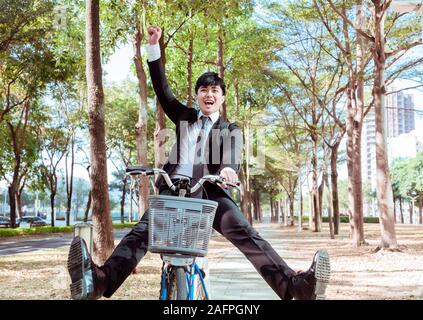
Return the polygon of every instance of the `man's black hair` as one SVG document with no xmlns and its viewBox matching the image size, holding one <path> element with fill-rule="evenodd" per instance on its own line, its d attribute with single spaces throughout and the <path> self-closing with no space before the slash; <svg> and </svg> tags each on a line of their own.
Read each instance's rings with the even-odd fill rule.
<svg viewBox="0 0 423 320">
<path fill-rule="evenodd" d="M 222 90 L 223 95 L 227 94 L 226 93 L 226 87 L 223 79 L 219 77 L 217 73 L 213 72 L 207 72 L 203 74 L 202 74 L 198 79 L 195 86 L 195 93 L 197 94 L 200 87 L 203 86 L 205 87 L 210 86 L 220 86 Z"/>
</svg>

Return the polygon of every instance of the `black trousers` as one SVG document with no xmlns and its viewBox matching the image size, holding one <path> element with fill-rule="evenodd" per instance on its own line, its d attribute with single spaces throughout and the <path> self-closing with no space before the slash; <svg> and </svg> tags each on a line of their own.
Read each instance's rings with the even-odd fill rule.
<svg viewBox="0 0 423 320">
<path fill-rule="evenodd" d="M 293 299 L 288 290 L 288 286 L 291 278 L 295 273 L 282 259 L 275 251 L 268 242 L 264 240 L 252 226 L 248 222 L 238 207 L 233 201 L 221 188 L 211 184 L 207 184 L 206 189 L 208 194 L 203 193 L 204 198 L 207 194 L 208 198 L 219 203 L 216 213 L 213 225 L 214 229 L 220 233 L 240 250 L 253 265 L 262 277 L 281 299 Z M 109 258 L 101 268 L 104 272 L 106 276 L 106 280 L 104 296 L 109 297 L 117 290 L 134 269 L 147 252 L 148 242 L 148 212 L 146 212 L 138 223 L 133 228 L 121 241 Z M 169 189 L 163 189 L 159 194 L 173 194 Z"/>
</svg>

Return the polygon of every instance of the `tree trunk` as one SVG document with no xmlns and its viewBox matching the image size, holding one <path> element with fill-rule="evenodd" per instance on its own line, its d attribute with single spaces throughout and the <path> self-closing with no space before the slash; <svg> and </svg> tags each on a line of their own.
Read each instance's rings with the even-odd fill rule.
<svg viewBox="0 0 423 320">
<path fill-rule="evenodd" d="M 240 200 L 241 206 L 241 210 L 244 216 L 249 220 L 249 213 L 248 215 L 249 210 L 249 206 L 246 187 L 247 187 L 245 171 L 244 165 L 242 165 L 239 173 L 239 177 L 241 185 Z"/>
<path fill-rule="evenodd" d="M 259 222 L 263 222 L 263 214 L 261 206 L 260 194 L 257 190 L 257 202 L 258 218 Z"/>
<path fill-rule="evenodd" d="M 122 177 L 122 192 L 120 204 L 121 206 L 121 222 L 123 225 L 124 221 L 125 207 L 126 193 L 126 189 L 128 176 L 125 173 Z"/>
<path fill-rule="evenodd" d="M 333 200 L 331 197 L 331 191 L 329 185 L 328 176 L 326 170 L 326 168 L 324 168 L 324 170 L 323 179 L 326 186 L 327 190 L 326 194 L 327 198 L 326 197 L 327 203 L 328 221 L 330 233 L 330 237 L 331 239 L 335 239 L 334 226 L 332 218 L 332 210 Z"/>
<path fill-rule="evenodd" d="M 135 35 L 133 44 L 134 50 L 134 62 L 138 81 L 140 105 L 138 115 L 138 121 L 135 127 L 135 131 L 137 151 L 137 160 L 139 165 L 144 166 L 148 166 L 148 161 L 147 157 L 148 153 L 148 141 L 147 137 L 148 123 L 148 118 L 147 81 L 146 74 L 142 64 L 141 45 L 142 39 L 145 37 L 139 25 L 137 25 L 137 30 Z M 142 216 L 148 207 L 149 183 L 149 177 L 145 176 L 139 176 L 139 196 L 138 217 L 142 217 Z M 126 180 L 125 178 L 124 186 L 126 187 Z M 123 197 L 123 204 L 125 201 Z"/>
<path fill-rule="evenodd" d="M 253 219 L 255 222 L 259 221 L 258 216 L 257 201 L 255 191 L 253 194 L 253 207 L 254 205 L 253 212 Z"/>
<path fill-rule="evenodd" d="M 250 158 L 249 159 L 250 153 L 250 148 L 249 150 L 250 145 L 249 140 L 250 142 L 250 136 L 249 123 L 248 121 L 244 123 L 243 132 L 243 140 L 245 144 L 245 165 L 246 166 L 242 165 L 240 175 L 241 175 L 242 189 L 242 194 L 241 200 L 242 204 L 243 212 L 250 224 L 252 225 L 253 222 L 251 208 L 251 198 L 249 166 Z"/>
<path fill-rule="evenodd" d="M 299 217 L 298 228 L 301 232 L 302 231 L 303 225 L 303 198 L 301 182 L 299 186 L 300 192 L 300 204 Z"/>
<path fill-rule="evenodd" d="M 70 214 L 72 206 L 73 188 L 74 173 L 75 157 L 75 152 L 74 147 L 75 141 L 73 136 L 71 146 L 72 150 L 71 165 L 70 186 L 70 188 L 68 200 L 68 211 L 69 213 L 67 219 L 67 224 L 69 227 L 70 223 Z"/>
<path fill-rule="evenodd" d="M 56 191 L 51 191 L 50 197 L 50 201 L 51 219 L 51 226 L 54 227 L 55 225 L 55 201 Z"/>
<path fill-rule="evenodd" d="M 275 218 L 275 222 L 279 222 L 279 200 L 275 200 L 273 204 L 274 206 Z"/>
<path fill-rule="evenodd" d="M 293 190 L 289 195 L 290 207 L 290 226 L 295 226 L 294 212 L 295 196 L 295 194 Z"/>
<path fill-rule="evenodd" d="M 134 181 L 135 177 L 131 177 L 130 192 L 130 203 L 129 218 L 129 222 L 132 222 L 133 220 L 133 201 L 134 185 Z"/>
<path fill-rule="evenodd" d="M 247 121 L 247 126 L 245 134 L 245 138 L 246 156 L 245 177 L 245 196 L 247 204 L 247 218 L 251 225 L 253 224 L 252 214 L 251 207 L 251 198 L 250 177 L 250 170 L 249 166 L 250 162 L 250 142 L 249 144 L 250 138 L 250 127 L 248 122 Z"/>
<path fill-rule="evenodd" d="M 361 154 L 361 143 L 364 109 L 364 88 L 365 50 L 365 43 L 362 35 L 358 34 L 357 37 L 357 63 L 358 71 L 356 79 L 357 83 L 356 96 L 352 101 L 356 104 L 355 109 L 353 132 L 354 142 L 354 159 L 353 164 L 354 168 L 355 184 L 354 189 L 355 193 L 354 210 L 354 219 L 355 229 L 354 242 L 357 246 L 365 243 L 364 236 L 363 204 L 362 179 Z M 362 10 L 362 0 L 357 0 L 357 22 L 359 25 L 363 25 L 364 18 Z"/>
<path fill-rule="evenodd" d="M 320 216 L 320 221 L 322 224 L 323 216 L 323 200 L 324 188 L 324 184 L 323 173 L 322 176 L 322 180 L 319 186 L 318 187 L 318 194 L 319 208 L 321 213 Z"/>
<path fill-rule="evenodd" d="M 396 224 L 397 213 L 396 212 L 396 199 L 394 196 L 394 220 Z"/>
<path fill-rule="evenodd" d="M 348 62 L 349 76 L 347 90 L 347 112 L 346 123 L 347 145 L 348 192 L 348 212 L 350 223 L 350 235 L 354 248 L 365 244 L 364 236 L 362 196 L 361 159 L 361 141 L 363 108 L 362 101 L 357 103 L 357 98 L 362 99 L 362 82 L 357 79 L 357 73 L 362 74 L 363 70 L 361 68 L 364 61 L 362 53 L 362 40 L 357 34 L 357 67 L 354 66 L 353 59 L 351 53 L 345 56 Z M 345 38 L 345 48 L 348 53 L 352 52 L 349 36 L 348 23 L 343 19 L 343 31 Z M 361 23 L 362 16 L 361 9 L 361 0 L 356 2 L 356 23 Z M 343 6 L 343 13 L 346 14 L 346 8 Z"/>
<path fill-rule="evenodd" d="M 352 100 L 355 108 L 354 123 L 353 128 L 357 131 L 354 135 L 354 145 L 357 150 L 360 150 L 360 159 L 359 163 L 360 167 L 356 167 L 357 173 L 361 174 L 360 175 L 360 185 L 362 181 L 361 172 L 361 139 L 363 123 L 364 113 L 364 84 L 366 61 L 366 42 L 362 35 L 358 33 L 357 38 L 357 46 L 356 50 L 357 56 L 357 74 L 353 78 L 356 82 L 356 87 L 355 96 L 353 91 L 352 93 Z M 362 0 L 357 0 L 356 11 L 356 23 L 361 26 L 365 24 L 365 18 L 363 14 L 362 7 Z"/>
<path fill-rule="evenodd" d="M 91 208 L 92 198 L 92 192 L 90 189 L 87 201 L 86 208 L 84 214 L 84 222 L 87 223 L 88 221 L 89 212 Z"/>
<path fill-rule="evenodd" d="M 270 201 L 271 217 L 271 222 L 273 223 L 275 221 L 274 214 L 273 197 L 272 194 L 271 196 L 270 194 Z"/>
<path fill-rule="evenodd" d="M 65 160 L 66 183 L 67 199 L 66 220 L 66 225 L 70 227 L 70 216 L 72 204 L 73 186 L 74 164 L 75 160 L 74 143 L 74 135 L 72 132 L 71 143 L 71 168 L 70 177 L 68 176 L 67 159 L 67 154 Z"/>
<path fill-rule="evenodd" d="M 236 115 L 239 115 L 239 90 L 238 79 L 235 78 L 233 82 L 234 90 L 234 99 Z"/>
<path fill-rule="evenodd" d="M 315 215 L 314 210 L 314 198 L 312 192 L 311 193 L 309 189 L 309 213 L 308 217 L 309 221 L 308 220 L 309 230 L 312 230 L 313 226 L 314 218 Z"/>
<path fill-rule="evenodd" d="M 13 151 L 14 159 L 13 173 L 12 180 L 8 188 L 9 192 L 10 215 L 12 223 L 12 227 L 16 227 L 16 209 L 20 217 L 22 216 L 22 210 L 20 206 L 20 197 L 18 200 L 16 194 L 19 193 L 20 183 L 22 177 L 20 174 L 21 171 L 22 151 L 26 138 L 27 130 L 27 124 L 29 116 L 30 108 L 30 103 L 27 99 L 23 105 L 19 120 L 17 123 L 13 123 L 9 120 L 6 121 L 11 137 L 11 142 Z M 4 116 L 4 113 L 1 115 Z"/>
<path fill-rule="evenodd" d="M 414 202 L 412 199 L 409 203 L 409 222 L 411 226 L 413 224 L 413 220 L 414 206 Z"/>
<path fill-rule="evenodd" d="M 22 203 L 21 200 L 21 194 L 17 189 L 15 196 L 16 206 L 18 217 L 19 219 L 23 217 Z"/>
<path fill-rule="evenodd" d="M 188 45 L 187 58 L 187 82 L 188 86 L 187 91 L 187 106 L 191 108 L 193 107 L 192 83 L 192 79 L 193 77 L 192 72 L 193 52 L 193 46 L 194 38 L 192 34 L 190 32 L 189 47 Z"/>
<path fill-rule="evenodd" d="M 249 151 L 248 147 L 249 131 L 248 122 L 246 127 L 244 127 L 243 133 L 244 141 L 247 141 L 245 145 L 247 149 L 246 152 L 246 163 L 245 170 L 243 165 L 241 166 L 240 175 L 240 179 L 242 186 L 240 197 L 242 211 L 247 218 L 251 225 L 253 224 L 252 202 L 252 198 L 251 189 L 249 176 L 250 178 L 249 171 Z M 259 207 L 260 206 L 259 202 L 260 202 L 259 196 L 258 194 L 258 208 L 255 204 L 255 211 L 261 214 L 258 210 L 262 210 Z M 239 107 L 239 100 L 235 100 L 235 107 L 238 111 Z M 234 93 L 237 94 L 237 92 Z M 256 191 L 253 192 L 256 193 Z"/>
<path fill-rule="evenodd" d="M 9 203 L 10 209 L 10 219 L 12 224 L 12 228 L 16 228 L 16 211 L 15 192 L 15 185 L 13 183 L 8 186 Z"/>
<path fill-rule="evenodd" d="M 399 200 L 400 206 L 400 216 L 401 224 L 404 224 L 404 220 L 403 207 L 403 203 L 402 198 L 401 196 Z"/>
<path fill-rule="evenodd" d="M 354 217 L 354 209 L 355 193 L 356 193 L 354 189 L 355 183 L 354 168 L 353 163 L 354 159 L 354 155 L 353 150 L 354 150 L 353 141 L 353 116 L 351 96 L 351 88 L 348 88 L 347 93 L 347 108 L 348 108 L 346 121 L 347 145 L 346 149 L 347 161 L 348 187 L 348 213 L 350 225 L 350 237 L 352 241 L 353 246 L 359 246 L 360 240 L 355 238 L 354 234 L 357 234 L 359 237 L 359 233 L 355 233 L 356 229 Z"/>
<path fill-rule="evenodd" d="M 312 144 L 312 156 L 311 160 L 312 164 L 312 189 L 313 209 L 314 231 L 316 232 L 321 232 L 321 212 L 319 204 L 320 200 L 319 199 L 318 188 L 317 165 L 317 137 L 315 133 L 311 134 Z"/>
<path fill-rule="evenodd" d="M 290 202 L 289 197 L 288 195 L 286 200 L 285 207 L 286 205 L 285 210 L 285 226 L 288 226 L 288 217 L 291 217 L 289 216 L 289 212 Z"/>
<path fill-rule="evenodd" d="M 13 173 L 12 180 L 9 186 L 10 214 L 11 219 L 13 227 L 16 227 L 16 217 L 17 219 L 16 213 L 17 209 L 16 196 L 19 186 L 19 174 L 21 167 L 21 150 L 18 136 L 19 130 L 18 126 L 15 128 L 12 123 L 8 121 L 7 123 L 9 130 L 11 134 L 11 139 L 15 162 L 13 169 Z"/>
<path fill-rule="evenodd" d="M 105 139 L 105 126 L 104 119 L 105 115 L 104 104 L 104 97 L 102 83 L 102 72 L 100 46 L 99 17 L 99 0 L 87 0 L 86 5 L 86 73 L 87 83 L 89 118 L 89 132 L 90 148 L 91 168 L 92 214 L 94 234 L 94 254 L 93 258 L 96 263 L 102 265 L 110 255 L 114 247 L 109 198 L 107 170 L 107 159 Z"/>
<path fill-rule="evenodd" d="M 364 244 L 365 244 L 364 234 L 362 196 L 361 156 L 361 142 L 362 120 L 360 115 L 362 111 L 357 110 L 357 103 L 353 85 L 348 90 L 348 101 L 347 132 L 347 155 L 348 183 L 349 213 L 351 232 L 352 243 L 355 248 Z"/>
<path fill-rule="evenodd" d="M 419 201 L 419 224 L 422 224 L 423 222 L 423 194 L 420 194 Z"/>
<path fill-rule="evenodd" d="M 331 163 L 330 161 L 331 169 L 331 188 L 332 196 L 333 214 L 334 230 L 334 234 L 337 235 L 339 234 L 340 214 L 339 209 L 338 182 L 337 161 L 338 155 L 338 151 L 339 143 L 336 143 L 331 149 Z"/>
<path fill-rule="evenodd" d="M 285 216 L 284 200 L 282 197 L 280 203 L 281 220 L 282 225 L 286 225 Z"/>
<path fill-rule="evenodd" d="M 220 78 L 224 79 L 225 72 L 224 59 L 224 39 L 225 35 L 224 34 L 224 30 L 221 24 L 219 24 L 218 29 L 219 27 L 218 33 L 218 37 L 217 41 L 218 45 L 218 55 L 217 60 L 218 74 Z M 221 107 L 220 113 L 222 118 L 225 120 L 227 120 L 226 102 L 224 102 Z"/>
<path fill-rule="evenodd" d="M 256 190 L 257 188 L 255 179 L 253 177 L 251 185 L 252 190 L 251 193 L 252 200 L 253 214 L 253 220 L 255 221 L 259 221 L 258 209 L 257 194 Z"/>
<path fill-rule="evenodd" d="M 260 207 L 259 200 L 259 195 L 256 189 L 255 191 L 254 189 L 253 193 L 254 211 L 254 220 L 260 222 L 260 210 L 259 205 Z"/>
<path fill-rule="evenodd" d="M 386 144 L 384 123 L 383 116 L 383 101 L 385 93 L 385 81 L 384 77 L 386 56 L 385 58 L 385 44 L 384 21 L 386 14 L 383 10 L 384 3 L 379 0 L 374 0 L 374 29 L 375 45 L 373 55 L 375 67 L 375 71 L 373 92 L 375 104 L 376 144 L 376 164 L 377 172 L 376 179 L 377 185 L 376 189 L 377 193 L 378 210 L 380 215 L 381 239 L 380 248 L 394 249 L 398 248 L 395 229 L 395 224 L 393 212 L 393 195 L 390 178 Z"/>
<path fill-rule="evenodd" d="M 353 236 L 353 241 L 355 245 L 359 246 L 365 244 L 364 233 L 363 208 L 363 199 L 362 182 L 361 159 L 361 146 L 362 124 L 362 111 L 357 111 L 354 121 L 354 125 L 353 134 L 354 138 L 353 157 L 353 170 L 355 178 L 354 181 L 354 210 L 354 214 L 353 218 L 355 227 L 355 232 Z M 356 91 L 360 91 L 359 87 Z"/>
<path fill-rule="evenodd" d="M 263 211 L 261 209 L 261 205 L 260 194 L 257 190 L 256 193 L 256 197 L 257 213 L 257 219 L 259 222 L 263 222 Z"/>
</svg>

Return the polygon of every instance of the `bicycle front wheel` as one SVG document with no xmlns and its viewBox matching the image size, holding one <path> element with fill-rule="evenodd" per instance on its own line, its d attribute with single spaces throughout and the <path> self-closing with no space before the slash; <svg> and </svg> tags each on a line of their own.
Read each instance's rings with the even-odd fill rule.
<svg viewBox="0 0 423 320">
<path fill-rule="evenodd" d="M 198 276 L 197 276 L 195 288 L 195 300 L 209 300 L 205 292 L 205 290 L 203 284 L 202 285 L 201 281 Z"/>
<path fill-rule="evenodd" d="M 187 300 L 187 286 L 186 275 L 185 271 L 183 267 L 176 267 L 172 269 L 169 279 L 168 288 L 168 300 Z"/>
</svg>

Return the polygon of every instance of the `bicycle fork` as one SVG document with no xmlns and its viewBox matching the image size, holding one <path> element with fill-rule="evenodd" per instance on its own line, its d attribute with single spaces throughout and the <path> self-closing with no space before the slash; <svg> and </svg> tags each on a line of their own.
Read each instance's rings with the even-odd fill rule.
<svg viewBox="0 0 423 320">
<path fill-rule="evenodd" d="M 175 255 L 162 255 L 163 265 L 162 269 L 161 284 L 161 293 L 160 300 L 168 300 L 168 293 L 167 291 L 170 278 L 170 274 L 173 267 L 179 268 L 183 268 L 185 272 L 186 287 L 186 293 L 185 297 L 189 300 L 193 300 L 197 297 L 194 296 L 196 292 L 195 280 L 197 275 L 200 282 L 205 299 L 209 299 L 209 295 L 206 289 L 206 284 L 204 279 L 205 275 L 204 271 L 199 267 L 195 261 L 194 257 Z"/>
<path fill-rule="evenodd" d="M 209 296 L 205 282 L 204 278 L 205 274 L 203 270 L 194 262 L 190 269 L 191 271 L 190 280 L 191 280 L 189 288 L 189 300 L 194 300 L 194 294 L 196 290 L 195 289 L 195 274 L 197 274 L 202 288 L 204 288 L 203 292 L 206 300 L 209 300 Z"/>
</svg>

